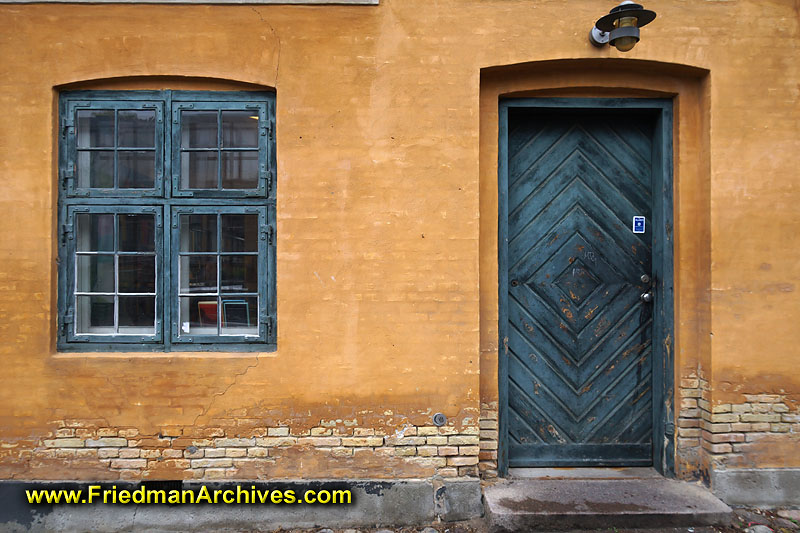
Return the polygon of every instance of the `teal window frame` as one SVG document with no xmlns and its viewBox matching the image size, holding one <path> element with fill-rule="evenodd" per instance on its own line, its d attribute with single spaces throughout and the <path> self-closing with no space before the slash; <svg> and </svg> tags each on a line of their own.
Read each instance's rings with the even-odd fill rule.
<svg viewBox="0 0 800 533">
<path fill-rule="evenodd" d="M 132 91 L 66 91 L 59 96 L 58 305 L 57 349 L 62 352 L 251 351 L 272 351 L 276 349 L 275 222 L 275 93 L 256 91 Z M 156 218 L 155 243 L 156 293 L 155 326 L 154 335 L 124 334 L 79 334 L 76 325 L 77 257 L 76 216 L 82 213 L 135 214 L 153 213 Z M 258 291 L 241 296 L 249 313 L 249 298 L 257 295 L 258 334 L 198 335 L 181 334 L 179 299 L 180 215 L 185 213 L 224 214 L 253 214 L 258 216 Z M 248 111 L 258 118 L 257 146 L 246 149 L 252 152 L 258 151 L 258 182 L 252 189 L 180 189 L 182 110 L 216 111 L 221 119 L 223 111 Z M 114 187 L 99 189 L 78 186 L 77 171 L 78 153 L 88 149 L 78 146 L 77 117 L 84 110 L 114 110 L 114 123 L 116 127 L 120 110 L 153 110 L 155 114 L 155 171 L 153 189 L 120 189 L 115 156 Z M 121 151 L 116 138 L 113 146 L 101 148 L 109 152 Z M 237 150 L 223 146 L 220 132 L 218 152 Z M 219 295 L 222 307 L 234 295 Z"/>
</svg>

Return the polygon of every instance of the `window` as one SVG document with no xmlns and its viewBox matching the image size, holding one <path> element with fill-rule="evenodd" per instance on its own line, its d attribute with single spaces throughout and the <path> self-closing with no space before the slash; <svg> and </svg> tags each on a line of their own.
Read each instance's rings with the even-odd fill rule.
<svg viewBox="0 0 800 533">
<path fill-rule="evenodd" d="M 63 93 L 60 98 L 59 175 L 59 349 L 65 351 L 93 351 L 266 350 L 275 346 L 275 205 L 274 94 L 254 92 L 137 91 L 84 91 Z"/>
</svg>

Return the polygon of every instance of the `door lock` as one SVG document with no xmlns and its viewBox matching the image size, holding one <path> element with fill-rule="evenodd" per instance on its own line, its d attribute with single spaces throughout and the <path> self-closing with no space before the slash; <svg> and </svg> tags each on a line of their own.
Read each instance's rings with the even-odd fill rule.
<svg viewBox="0 0 800 533">
<path fill-rule="evenodd" d="M 649 284 L 651 280 L 650 276 L 649 276 L 645 274 L 640 277 L 640 281 L 644 284 Z"/>
</svg>

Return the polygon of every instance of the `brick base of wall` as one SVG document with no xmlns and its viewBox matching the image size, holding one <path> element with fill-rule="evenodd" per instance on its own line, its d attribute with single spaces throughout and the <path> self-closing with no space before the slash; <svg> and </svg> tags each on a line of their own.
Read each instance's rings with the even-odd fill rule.
<svg viewBox="0 0 800 533">
<path fill-rule="evenodd" d="M 479 460 L 478 467 L 482 478 L 496 478 L 498 466 L 497 460 L 498 456 L 498 405 L 496 401 L 489 403 L 482 403 L 481 408 L 479 424 L 480 428 L 479 455 Z"/>
<path fill-rule="evenodd" d="M 183 479 L 251 479 L 255 467 L 278 462 L 290 454 L 324 455 L 330 462 L 342 461 L 374 463 L 374 459 L 394 458 L 398 476 L 402 471 L 403 463 L 413 467 L 415 472 L 424 471 L 442 477 L 478 477 L 483 446 L 489 446 L 496 460 L 496 429 L 494 429 L 494 445 L 486 444 L 480 427 L 426 426 L 405 425 L 390 434 L 376 429 L 336 425 L 332 427 L 320 426 L 298 431 L 288 426 L 255 428 L 246 435 L 229 436 L 221 426 L 198 430 L 177 428 L 154 435 L 142 435 L 134 428 L 86 427 L 92 425 L 79 421 L 61 421 L 61 426 L 51 438 L 42 439 L 27 458 L 32 462 L 58 459 L 65 461 L 95 461 L 107 469 L 112 479 L 135 480 L 150 477 L 156 471 L 168 471 Z"/>
<path fill-rule="evenodd" d="M 677 425 L 677 446 L 679 454 L 695 452 L 701 449 L 709 456 L 711 468 L 723 468 L 727 466 L 757 465 L 757 458 L 747 456 L 754 450 L 754 444 L 767 438 L 772 439 L 791 438 L 800 433 L 800 413 L 791 413 L 784 394 L 744 394 L 744 403 L 712 405 L 710 388 L 707 380 L 694 373 L 680 382 L 681 403 Z"/>
</svg>

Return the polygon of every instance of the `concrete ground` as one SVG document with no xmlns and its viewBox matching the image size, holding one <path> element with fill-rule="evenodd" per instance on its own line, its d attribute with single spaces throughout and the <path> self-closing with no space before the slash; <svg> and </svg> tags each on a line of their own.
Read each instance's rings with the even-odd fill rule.
<svg viewBox="0 0 800 533">
<path fill-rule="evenodd" d="M 722 527 L 716 526 L 648 529 L 630 529 L 613 527 L 604 529 L 598 529 L 563 531 L 558 533 L 771 533 L 793 533 L 800 532 L 800 510 L 779 509 L 765 510 L 750 508 L 735 508 L 734 513 L 734 518 L 731 525 Z M 319 528 L 307 529 L 294 529 L 280 530 L 280 533 L 487 533 L 488 529 L 483 520 L 475 520 L 456 524 L 436 524 L 426 527 L 338 529 Z M 769 530 L 762 529 L 765 525 Z"/>
</svg>

